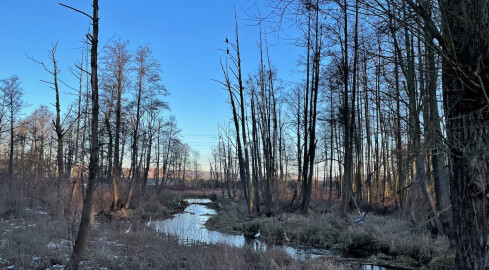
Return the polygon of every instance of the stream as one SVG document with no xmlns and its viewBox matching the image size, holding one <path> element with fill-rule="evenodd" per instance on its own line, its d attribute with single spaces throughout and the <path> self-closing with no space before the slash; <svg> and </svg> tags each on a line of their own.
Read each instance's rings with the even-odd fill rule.
<svg viewBox="0 0 489 270">
<path fill-rule="evenodd" d="M 235 235 L 208 230 L 204 225 L 210 217 L 216 214 L 216 211 L 205 206 L 205 204 L 212 202 L 208 199 L 185 199 L 190 205 L 185 208 L 184 212 L 175 215 L 169 219 L 154 222 L 155 230 L 159 232 L 175 236 L 178 238 L 179 243 L 184 245 L 201 244 L 224 244 L 236 247 L 251 247 L 257 251 L 265 251 L 273 246 L 282 248 L 288 255 L 297 260 L 303 260 L 312 259 L 324 256 L 332 256 L 341 257 L 341 255 L 330 250 L 307 247 L 303 248 L 289 245 L 276 245 L 268 244 L 261 240 L 257 239 L 245 238 L 243 234 Z M 386 270 L 390 268 L 372 265 L 363 265 L 363 269 L 374 270 Z"/>
</svg>

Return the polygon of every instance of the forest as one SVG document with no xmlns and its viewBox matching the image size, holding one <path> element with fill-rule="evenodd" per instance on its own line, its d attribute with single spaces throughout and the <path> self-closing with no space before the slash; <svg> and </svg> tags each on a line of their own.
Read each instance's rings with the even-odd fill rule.
<svg viewBox="0 0 489 270">
<path fill-rule="evenodd" d="M 489 269 L 489 91 L 489 0 L 268 0 L 250 1 L 267 7 L 266 12 L 223 14 L 234 19 L 234 30 L 221 38 L 220 57 L 214 63 L 221 77 L 209 79 L 226 94 L 228 121 L 216 123 L 217 140 L 205 165 L 198 151 L 183 140 L 176 116 L 172 115 L 160 61 L 154 56 L 151 44 L 135 47 L 122 37 L 100 45 L 99 24 L 103 27 L 98 0 L 94 0 L 90 7 L 76 7 L 60 3 L 60 11 L 83 17 L 90 23 L 89 33 L 79 33 L 84 40 L 77 62 L 68 70 L 78 83 L 70 86 L 60 78 L 57 42 L 43 56 L 26 56 L 51 79 L 43 82 L 56 93 L 51 106 L 41 105 L 26 116 L 19 112 L 26 106 L 20 77 L 14 76 L 1 80 L 0 127 L 0 219 L 0 268 L 27 269 Z M 273 37 L 291 30 L 296 29 L 285 40 L 301 50 L 293 82 L 275 63 L 288 55 L 273 54 Z M 243 38 L 241 20 L 260 31 L 253 40 Z M 66 106 L 60 98 L 61 88 L 69 90 L 75 101 Z M 246 54 L 245 44 L 256 44 L 259 54 Z M 259 63 L 253 70 L 245 62 Z"/>
</svg>

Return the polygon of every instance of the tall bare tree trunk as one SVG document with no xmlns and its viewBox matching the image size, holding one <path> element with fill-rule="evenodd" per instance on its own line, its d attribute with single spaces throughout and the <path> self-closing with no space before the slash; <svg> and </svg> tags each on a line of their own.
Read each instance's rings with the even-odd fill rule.
<svg viewBox="0 0 489 270">
<path fill-rule="evenodd" d="M 427 103 L 424 105 L 429 108 L 427 117 L 429 122 L 426 125 L 428 130 L 431 153 L 431 158 L 432 164 L 436 206 L 437 211 L 445 211 L 442 215 L 442 220 L 447 221 L 450 211 L 447 212 L 446 210 L 450 203 L 450 197 L 448 175 L 444 167 L 446 161 L 445 150 L 440 124 L 440 117 L 438 107 L 437 92 L 438 70 L 436 66 L 435 49 L 432 44 L 434 32 L 427 30 L 425 31 L 427 42 L 425 41 L 426 55 L 427 82 L 425 95 L 427 96 Z M 432 8 L 430 1 L 423 1 L 423 6 L 431 18 Z M 425 20 L 426 29 L 429 29 L 429 22 Z"/>
<path fill-rule="evenodd" d="M 394 58 L 395 68 L 394 68 L 396 95 L 397 93 L 396 106 L 396 131 L 395 136 L 396 142 L 397 164 L 397 185 L 396 191 L 399 197 L 399 206 L 402 210 L 404 204 L 405 196 L 404 197 L 405 192 L 404 190 L 405 178 L 403 158 L 402 140 L 401 131 L 401 120 L 400 99 L 401 93 L 400 89 L 398 59 L 398 55 L 396 50 L 395 52 Z"/>
<path fill-rule="evenodd" d="M 320 71 L 322 44 L 322 24 L 320 27 L 319 6 L 319 1 L 317 1 L 311 9 L 315 11 L 314 44 L 311 78 L 311 85 L 306 87 L 306 99 L 304 112 L 305 118 L 304 156 L 303 177 L 303 197 L 301 213 L 303 214 L 307 214 L 309 209 L 312 192 L 314 169 L 314 165 L 316 150 L 316 133 L 317 111 L 317 102 L 319 89 Z M 308 29 L 308 45 L 310 45 L 310 24 Z"/>
<path fill-rule="evenodd" d="M 358 90 L 358 67 L 359 57 L 358 26 L 359 4 L 357 0 L 355 2 L 355 14 L 354 37 L 354 56 L 353 65 L 352 98 L 352 106 L 351 108 L 352 112 L 351 127 L 352 127 L 350 140 L 351 148 L 353 150 L 353 145 L 354 137 L 356 140 L 357 170 L 356 171 L 356 194 L 358 201 L 362 201 L 362 180 L 363 168 L 362 164 L 361 139 L 362 131 L 360 117 L 358 117 L 358 123 L 356 126 L 355 119 L 355 111 L 359 114 L 361 113 L 359 103 L 356 97 L 356 94 Z M 358 102 L 358 107 L 356 110 L 355 102 Z"/>
<path fill-rule="evenodd" d="M 119 158 L 120 153 L 119 152 L 120 144 L 121 122 L 121 112 L 122 84 L 122 80 L 117 80 L 117 93 L 116 116 L 115 138 L 114 153 L 114 160 L 113 167 L 114 165 L 113 180 L 113 197 L 112 210 L 119 210 L 122 206 L 120 200 L 120 186 L 121 170 Z"/>
<path fill-rule="evenodd" d="M 344 18 L 344 36 L 343 59 L 343 74 L 344 94 L 343 107 L 344 129 L 344 139 L 343 143 L 344 151 L 344 176 L 342 188 L 342 201 L 341 208 L 343 213 L 346 214 L 350 200 L 352 185 L 352 169 L 353 157 L 351 140 L 352 130 L 352 122 L 351 116 L 354 115 L 353 104 L 351 109 L 349 105 L 349 76 L 348 45 L 348 14 L 347 1 L 345 0 L 343 4 Z"/>
<path fill-rule="evenodd" d="M 98 169 L 98 153 L 99 149 L 98 132 L 99 104 L 97 68 L 97 56 L 99 24 L 98 9 L 99 11 L 98 0 L 93 0 L 93 10 L 92 21 L 93 33 L 90 38 L 91 44 L 91 75 L 92 97 L 92 112 L 91 127 L 90 150 L 90 159 L 89 168 L 88 187 L 84 201 L 81 219 L 78 233 L 70 260 L 67 269 L 74 270 L 78 269 L 80 260 L 88 238 L 93 201 L 93 197 L 96 186 L 96 176 Z"/>
</svg>

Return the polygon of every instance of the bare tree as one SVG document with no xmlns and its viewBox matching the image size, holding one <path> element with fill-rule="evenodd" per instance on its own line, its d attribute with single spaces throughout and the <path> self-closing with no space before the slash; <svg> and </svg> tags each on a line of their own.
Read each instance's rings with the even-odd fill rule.
<svg viewBox="0 0 489 270">
<path fill-rule="evenodd" d="M 135 54 L 134 59 L 135 64 L 134 69 L 137 75 L 135 99 L 134 104 L 136 110 L 133 121 L 134 123 L 132 137 L 132 148 L 131 163 L 132 177 L 130 186 L 125 204 L 125 208 L 129 208 L 134 186 L 139 177 L 140 169 L 137 162 L 139 135 L 141 118 L 145 111 L 141 109 L 143 105 L 145 105 L 149 97 L 157 96 L 166 93 L 166 89 L 160 84 L 161 79 L 160 72 L 160 64 L 152 55 L 152 53 L 148 46 L 138 48 Z"/>
<path fill-rule="evenodd" d="M 316 152 L 316 134 L 317 112 L 317 106 L 319 87 L 321 58 L 323 37 L 322 22 L 319 13 L 319 0 L 315 3 L 307 2 L 305 6 L 308 16 L 307 45 L 306 88 L 304 98 L 304 135 L 303 154 L 304 158 L 302 166 L 303 196 L 301 210 L 302 214 L 308 214 L 309 207 L 312 191 L 314 168 Z"/>
<path fill-rule="evenodd" d="M 87 34 L 87 37 L 91 45 L 91 84 L 92 94 L 91 98 L 92 104 L 92 110 L 90 148 L 90 156 L 89 169 L 88 186 L 85 199 L 84 199 L 81 219 L 77 237 L 73 249 L 67 269 L 74 270 L 78 269 L 80 260 L 87 241 L 90 224 L 90 221 L 93 203 L 93 197 L 96 186 L 96 177 L 98 170 L 99 147 L 98 130 L 99 106 L 98 79 L 97 75 L 98 67 L 98 41 L 99 23 L 98 10 L 99 12 L 98 0 L 93 0 L 92 6 L 93 8 L 93 12 L 92 16 L 79 10 L 66 6 L 67 7 L 85 15 L 91 19 L 92 23 L 92 34 Z"/>
<path fill-rule="evenodd" d="M 169 108 L 167 104 L 156 97 L 158 96 L 151 96 L 148 101 L 145 105 L 145 110 L 147 110 L 146 117 L 148 135 L 148 139 L 146 157 L 146 166 L 144 172 L 143 178 L 142 189 L 143 193 L 145 192 L 146 188 L 149 170 L 150 169 L 152 148 L 154 135 L 155 131 L 155 125 L 158 117 L 160 113 L 163 109 L 167 109 Z"/>
<path fill-rule="evenodd" d="M 75 121 L 74 121 L 65 129 L 63 129 L 63 125 L 68 116 L 68 114 L 62 122 L 61 117 L 61 110 L 59 90 L 59 75 L 60 71 L 58 67 L 58 63 L 55 56 L 57 49 L 57 44 L 58 43 L 54 44 L 49 52 L 49 59 L 52 63 L 53 67 L 50 69 L 42 62 L 36 60 L 32 58 L 30 59 L 42 66 L 46 72 L 53 76 L 53 82 L 41 80 L 42 81 L 52 86 L 50 87 L 55 90 L 55 100 L 56 118 L 53 122 L 54 129 L 56 134 L 57 146 L 56 162 L 57 166 L 58 178 L 58 192 L 61 193 L 61 182 L 65 174 L 64 166 L 63 161 L 63 153 L 64 145 L 63 143 L 65 134 L 70 130 L 71 126 Z M 57 198 L 61 198 L 61 194 L 59 194 Z"/>
<path fill-rule="evenodd" d="M 235 29 L 235 43 L 230 42 L 226 38 L 226 42 L 236 54 L 236 57 L 229 53 L 229 48 L 226 49 L 227 54 L 230 58 L 233 64 L 234 68 L 232 71 L 237 82 L 236 87 L 231 82 L 229 66 L 225 65 L 221 62 L 221 68 L 225 77 L 225 81 L 221 83 L 228 92 L 232 109 L 236 138 L 236 145 L 239 167 L 239 171 L 243 192 L 247 205 L 249 214 L 252 215 L 254 212 L 254 195 L 253 186 L 251 182 L 249 167 L 249 155 L 246 146 L 248 142 L 247 139 L 246 119 L 245 110 L 245 95 L 243 83 L 240 48 L 239 46 L 238 23 L 235 13 L 235 20 L 236 24 Z"/>
<path fill-rule="evenodd" d="M 10 136 L 9 153 L 9 159 L 8 172 L 10 176 L 13 176 L 14 170 L 14 166 L 13 162 L 14 156 L 14 141 L 15 127 L 17 119 L 20 109 L 24 106 L 24 102 L 22 101 L 23 91 L 20 85 L 20 81 L 18 76 L 14 75 L 9 78 L 1 81 L 2 85 L 1 91 L 3 96 L 3 100 L 2 100 L 8 114 L 8 118 L 10 126 L 9 131 Z"/>
<path fill-rule="evenodd" d="M 120 196 L 120 192 L 119 188 L 122 169 L 120 165 L 121 124 L 122 116 L 122 98 L 124 90 L 128 87 L 129 81 L 129 76 L 131 60 L 132 56 L 127 47 L 129 42 L 119 40 L 106 47 L 106 52 L 102 59 L 104 64 L 103 77 L 106 85 L 113 87 L 111 92 L 115 92 L 116 101 L 115 118 L 114 150 L 113 175 L 113 188 L 114 200 L 112 205 L 112 209 L 117 209 L 121 208 Z M 110 128 L 111 123 L 106 121 L 107 128 Z"/>
</svg>

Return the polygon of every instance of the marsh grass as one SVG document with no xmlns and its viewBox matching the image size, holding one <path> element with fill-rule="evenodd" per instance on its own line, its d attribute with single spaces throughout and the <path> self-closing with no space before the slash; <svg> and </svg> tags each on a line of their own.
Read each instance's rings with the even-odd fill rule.
<svg viewBox="0 0 489 270">
<path fill-rule="evenodd" d="M 262 240 L 277 244 L 284 243 L 284 232 L 293 245 L 302 245 L 335 250 L 340 252 L 347 257 L 367 258 L 374 263 L 409 268 L 419 268 L 448 269 L 453 263 L 453 251 L 449 247 L 449 240 L 443 236 L 433 238 L 429 231 L 423 226 L 417 225 L 394 214 L 388 215 L 381 215 L 369 214 L 365 222 L 354 224 L 355 215 L 342 217 L 332 212 L 307 216 L 291 213 L 281 213 L 271 218 L 259 217 L 251 220 L 246 218 L 246 210 L 241 203 L 224 205 L 219 213 L 215 216 L 211 217 L 206 225 L 211 229 L 229 232 L 241 231 L 246 236 L 251 236 L 260 228 Z"/>
<path fill-rule="evenodd" d="M 224 245 L 197 245 L 189 246 L 179 245 L 177 239 L 167 235 L 159 234 L 145 225 L 148 218 L 158 219 L 167 217 L 186 208 L 182 198 L 197 196 L 197 192 L 193 191 L 177 192 L 164 190 L 160 193 L 149 187 L 145 195 L 135 192 L 133 208 L 126 211 L 110 212 L 111 194 L 110 185 L 101 183 L 97 187 L 93 214 L 94 218 L 86 250 L 82 260 L 81 269 L 293 269 L 339 269 L 328 263 L 316 263 L 296 261 L 291 258 L 281 249 L 270 249 L 265 252 L 259 252 L 245 248 L 237 248 Z M 16 269 L 56 269 L 52 265 L 60 267 L 68 262 L 78 225 L 82 199 L 81 192 L 71 199 L 71 183 L 63 183 L 59 193 L 54 181 L 44 179 L 37 182 L 18 181 L 9 183 L 2 181 L 0 193 L 0 270 L 12 266 Z"/>
<path fill-rule="evenodd" d="M 160 194 L 155 187 L 149 187 L 144 195 L 137 189 L 134 195 L 133 206 L 129 211 L 109 212 L 112 199 L 110 184 L 102 184 L 97 187 L 94 206 L 94 222 L 91 230 L 87 251 L 84 256 L 82 269 L 99 269 L 105 267 L 112 269 L 346 269 L 345 264 L 323 258 L 310 261 L 294 261 L 280 248 L 259 252 L 245 248 L 238 248 L 221 245 L 205 245 L 183 246 L 174 238 L 156 233 L 144 225 L 149 218 L 162 219 L 183 210 L 186 205 L 182 198 L 205 194 L 212 195 L 212 191 L 200 190 L 173 191 L 164 189 Z M 353 256 L 367 257 L 371 262 L 409 267 L 430 267 L 434 269 L 446 269 L 453 265 L 454 255 L 448 247 L 448 239 L 441 237 L 433 240 L 427 230 L 393 215 L 387 216 L 369 215 L 366 223 L 352 224 L 353 216 L 346 219 L 327 211 L 327 207 L 314 206 L 319 214 L 307 217 L 291 213 L 283 213 L 270 218 L 259 217 L 252 219 L 248 218 L 245 204 L 219 198 L 212 207 L 219 210 L 219 214 L 209 219 L 208 227 L 221 231 L 253 235 L 260 229 L 263 240 L 276 244 L 284 243 L 285 232 L 293 245 L 305 245 L 337 250 Z M 66 265 L 76 235 L 82 200 L 81 192 L 71 199 L 72 182 L 63 182 L 59 189 L 55 180 L 49 179 L 12 180 L 0 175 L 0 258 L 0 269 L 15 265 L 15 269 L 45 269 L 57 265 Z M 123 193 L 127 186 L 123 183 Z"/>
<path fill-rule="evenodd" d="M 81 269 L 101 269 L 105 267 L 109 269 L 311 269 L 308 262 L 293 261 L 284 251 L 278 249 L 271 249 L 265 252 L 258 252 L 248 249 L 230 247 L 225 245 L 201 245 L 187 246 L 179 245 L 177 239 L 167 235 L 157 233 L 151 229 L 139 223 L 118 220 L 113 222 L 95 223 L 91 230 L 87 250 L 83 257 Z M 18 220 L 14 222 L 2 222 L 0 228 L 4 233 L 1 239 L 7 242 L 0 249 L 0 253 L 7 263 L 1 265 L 4 267 L 14 265 L 16 269 L 45 269 L 50 268 L 54 265 L 67 265 L 72 243 L 67 237 L 68 232 L 64 220 L 55 220 L 43 218 L 38 218 L 34 227 L 24 220 Z M 129 233 L 125 231 L 128 227 L 132 228 Z"/>
<path fill-rule="evenodd" d="M 93 253 L 87 254 L 86 257 L 90 257 L 93 266 L 102 265 L 106 266 L 110 269 L 220 269 L 308 269 L 307 263 L 294 261 L 282 251 L 274 249 L 266 252 L 256 252 L 248 249 L 236 248 L 223 245 L 197 245 L 191 246 L 179 245 L 177 239 L 142 228 L 127 234 L 112 230 L 104 232 L 105 237 L 104 242 L 114 243 L 111 241 L 117 241 L 117 244 L 110 244 L 105 246 L 108 255 L 103 255 L 97 251 L 97 248 L 93 249 Z M 97 242 L 93 242 L 93 247 L 100 246 Z"/>
</svg>

